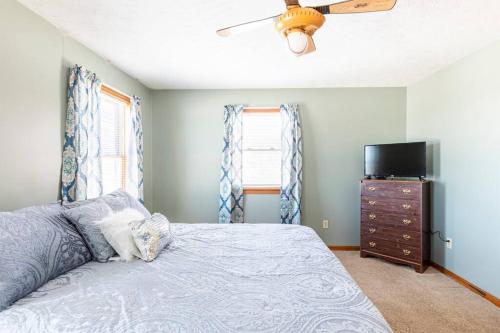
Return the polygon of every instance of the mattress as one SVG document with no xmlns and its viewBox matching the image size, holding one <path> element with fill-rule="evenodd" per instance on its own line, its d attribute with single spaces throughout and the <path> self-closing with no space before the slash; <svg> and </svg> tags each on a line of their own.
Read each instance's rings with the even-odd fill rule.
<svg viewBox="0 0 500 333">
<path fill-rule="evenodd" d="M 155 261 L 148 263 L 138 260 L 131 262 L 88 263 L 54 279 L 0 313 L 0 332 L 210 332 L 392 332 L 382 315 L 360 289 L 339 261 L 311 228 L 296 225 L 254 224 L 221 225 L 217 224 L 171 224 L 175 240 Z"/>
</svg>

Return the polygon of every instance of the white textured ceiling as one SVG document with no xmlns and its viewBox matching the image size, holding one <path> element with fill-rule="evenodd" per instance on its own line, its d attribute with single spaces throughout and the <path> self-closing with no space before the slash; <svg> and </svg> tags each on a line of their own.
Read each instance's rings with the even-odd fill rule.
<svg viewBox="0 0 500 333">
<path fill-rule="evenodd" d="M 500 0 L 399 0 L 394 10 L 381 13 L 343 15 L 329 15 L 325 24 L 315 35 L 317 52 L 297 59 L 289 53 L 282 39 L 274 30 L 272 24 L 228 38 L 217 37 L 215 29 L 246 21 L 274 15 L 284 10 L 284 2 L 280 0 L 183 0 L 18 0 L 23 4 L 52 23 L 68 35 L 79 41 L 149 87 L 157 89 L 208 88 L 269 88 L 314 87 L 393 86 L 406 86 L 495 41 L 500 39 Z M 302 5 L 323 5 L 327 0 L 301 0 Z"/>
</svg>

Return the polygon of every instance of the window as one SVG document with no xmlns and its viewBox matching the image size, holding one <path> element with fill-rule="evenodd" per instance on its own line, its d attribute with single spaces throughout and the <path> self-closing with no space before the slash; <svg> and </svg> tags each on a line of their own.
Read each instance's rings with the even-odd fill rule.
<svg viewBox="0 0 500 333">
<path fill-rule="evenodd" d="M 127 152 L 128 122 L 128 118 L 130 106 L 130 98 L 104 85 L 102 87 L 101 110 L 101 146 L 102 168 L 103 194 L 106 194 L 118 189 L 125 189 L 127 178 Z"/>
<path fill-rule="evenodd" d="M 243 111 L 242 148 L 242 171 L 243 185 L 245 193 L 270 194 L 279 193 L 281 182 L 281 121 L 279 108 L 268 108 L 264 109 L 254 108 L 250 109 L 248 108 Z"/>
</svg>

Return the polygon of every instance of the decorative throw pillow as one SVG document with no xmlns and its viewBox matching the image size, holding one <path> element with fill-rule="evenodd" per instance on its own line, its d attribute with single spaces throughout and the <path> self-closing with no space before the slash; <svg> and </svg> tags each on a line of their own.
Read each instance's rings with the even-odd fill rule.
<svg viewBox="0 0 500 333">
<path fill-rule="evenodd" d="M 133 221 L 129 224 L 134 241 L 141 254 L 141 258 L 146 261 L 151 261 L 155 259 L 164 248 L 172 242 L 173 236 L 170 230 L 170 224 L 167 218 L 161 214 L 156 213 L 149 219 L 144 219 L 140 221 Z"/>
<path fill-rule="evenodd" d="M 48 281 L 91 260 L 91 255 L 78 231 L 62 215 L 62 208 L 60 204 L 49 204 L 40 206 L 35 206 L 12 212 L 0 213 L 0 311 L 39 288 Z"/>
<path fill-rule="evenodd" d="M 112 209 L 103 201 L 97 200 L 90 203 L 78 206 L 74 208 L 64 211 L 64 215 L 69 221 L 75 225 L 87 244 L 94 259 L 100 262 L 105 262 L 116 253 L 112 246 L 108 243 L 96 222 L 101 220 L 105 217 L 112 214 Z"/>
<path fill-rule="evenodd" d="M 114 212 L 118 212 L 127 208 L 131 208 L 141 212 L 145 218 L 150 218 L 151 214 L 139 201 L 123 190 L 118 190 L 98 198 L 68 203 L 63 206 L 66 208 L 65 215 L 79 230 L 87 243 L 95 261 L 106 262 L 111 256 L 115 255 L 115 251 L 111 245 L 107 242 L 99 227 L 95 223 Z"/>
<path fill-rule="evenodd" d="M 143 204 L 126 192 L 122 190 L 117 190 L 113 192 L 103 196 L 100 199 L 107 203 L 112 209 L 115 212 L 121 211 L 126 208 L 131 208 L 136 210 L 142 213 L 146 218 L 150 218 L 151 216 L 150 212 L 145 208 Z"/>
<path fill-rule="evenodd" d="M 114 213 L 95 223 L 99 226 L 105 238 L 118 254 L 122 260 L 129 261 L 133 260 L 136 257 L 142 257 L 134 241 L 129 224 L 134 221 L 142 221 L 145 217 L 142 213 L 135 209 L 127 208 L 119 212 Z"/>
</svg>

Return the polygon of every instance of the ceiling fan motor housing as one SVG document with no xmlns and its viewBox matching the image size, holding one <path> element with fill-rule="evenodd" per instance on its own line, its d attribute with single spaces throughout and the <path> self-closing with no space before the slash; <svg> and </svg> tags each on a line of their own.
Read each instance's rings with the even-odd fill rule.
<svg viewBox="0 0 500 333">
<path fill-rule="evenodd" d="M 318 29 L 324 24 L 325 18 L 323 14 L 313 8 L 301 7 L 298 6 L 289 8 L 285 13 L 278 17 L 276 24 L 276 30 L 280 32 L 285 38 L 290 31 L 295 31 L 299 29 L 303 31 L 311 37 L 315 32 Z"/>
</svg>

